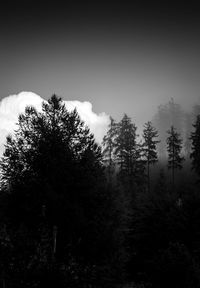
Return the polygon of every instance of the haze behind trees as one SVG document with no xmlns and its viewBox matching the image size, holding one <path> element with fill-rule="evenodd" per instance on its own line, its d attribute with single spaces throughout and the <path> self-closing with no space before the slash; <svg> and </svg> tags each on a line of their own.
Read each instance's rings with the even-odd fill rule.
<svg viewBox="0 0 200 288">
<path fill-rule="evenodd" d="M 1 160 L 1 186 L 0 241 L 0 279 L 3 287 L 45 287 L 50 284 L 59 287 L 126 287 L 127 283 L 130 287 L 170 287 L 193 288 L 200 287 L 199 273 L 200 269 L 200 255 L 199 246 L 200 240 L 199 221 L 200 210 L 199 179 L 200 123 L 198 114 L 194 119 L 192 132 L 182 124 L 183 114 L 179 106 L 172 99 L 168 104 L 159 107 L 157 121 L 160 116 L 159 129 L 150 121 L 144 124 L 143 132 L 140 138 L 136 125 L 126 113 L 118 123 L 111 117 L 107 133 L 104 138 L 102 147 L 96 143 L 94 136 L 75 110 L 68 112 L 61 98 L 54 95 L 47 102 L 43 103 L 41 113 L 32 107 L 27 107 L 18 119 L 18 127 L 13 136 L 8 136 L 4 154 Z M 181 173 L 185 180 L 184 184 L 177 180 L 178 168 L 184 167 L 183 154 L 190 163 Z M 161 148 L 167 151 L 159 164 Z M 162 130 L 169 120 L 166 115 L 171 115 L 170 124 L 166 130 Z M 184 150 L 185 140 L 189 140 L 190 150 Z M 192 169 L 195 176 L 189 179 L 185 176 Z M 186 131 L 190 138 L 183 137 L 180 131 Z"/>
</svg>

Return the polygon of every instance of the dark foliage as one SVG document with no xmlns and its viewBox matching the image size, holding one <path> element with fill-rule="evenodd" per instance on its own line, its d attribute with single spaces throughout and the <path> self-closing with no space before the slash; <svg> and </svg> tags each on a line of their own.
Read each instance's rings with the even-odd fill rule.
<svg viewBox="0 0 200 288">
<path fill-rule="evenodd" d="M 190 156 L 192 159 L 192 167 L 195 171 L 197 174 L 199 178 L 200 176 L 200 115 L 197 115 L 196 120 L 193 126 L 194 127 L 194 131 L 191 134 L 192 145 L 191 149 L 192 149 Z"/>
<path fill-rule="evenodd" d="M 181 155 L 182 149 L 182 140 L 179 133 L 177 133 L 175 128 L 173 127 L 175 126 L 171 126 L 170 130 L 167 131 L 168 135 L 167 139 L 167 143 L 168 161 L 168 168 L 171 169 L 172 173 L 172 185 L 174 190 L 175 172 L 175 170 L 178 169 L 182 169 L 182 162 L 184 161 L 184 157 Z"/>
<path fill-rule="evenodd" d="M 71 112 L 67 111 L 62 99 L 54 95 L 47 102 L 43 103 L 41 113 L 29 106 L 19 117 L 17 129 L 12 137 L 8 135 L 3 157 L 0 162 L 1 170 L 0 215 L 0 286 L 9 288 L 32 287 L 109 288 L 166 288 L 170 287 L 183 288 L 200 288 L 200 204 L 199 183 L 195 183 L 187 174 L 190 166 L 183 167 L 182 142 L 180 135 L 172 126 L 168 133 L 168 167 L 166 162 L 159 163 L 159 158 L 157 154 L 158 132 L 149 121 L 144 126 L 143 135 L 143 143 L 138 141 L 137 127 L 125 113 L 118 123 L 111 117 L 107 133 L 103 139 L 103 153 L 88 128 L 81 120 L 76 110 Z M 187 153 L 191 149 L 192 167 L 199 176 L 199 127 L 200 117 L 198 116 L 194 125 L 194 130 L 188 140 Z M 176 112 L 180 124 L 177 131 L 181 131 L 181 112 L 178 106 L 171 100 L 168 105 L 159 108 L 159 115 L 165 123 L 165 116 L 169 114 L 173 123 L 176 119 Z M 184 167 L 181 181 L 174 182 L 175 170 Z M 169 185 L 167 168 L 172 169 L 173 186 Z M 166 143 L 166 135 L 161 135 L 161 139 Z M 156 169 L 152 164 L 158 162 Z M 187 120 L 189 128 L 191 118 Z"/>
<path fill-rule="evenodd" d="M 45 285 L 48 278 L 50 283 L 59 283 L 62 274 L 73 281 L 82 283 L 84 277 L 91 277 L 105 266 L 105 270 L 109 270 L 109 265 L 114 256 L 114 243 L 113 228 L 115 220 L 111 217 L 114 208 L 110 189 L 106 189 L 106 183 L 103 171 L 101 149 L 95 142 L 94 137 L 79 117 L 76 110 L 68 113 L 61 99 L 53 95 L 48 102 L 42 104 L 42 112 L 37 112 L 33 107 L 27 107 L 24 114 L 19 115 L 18 127 L 13 137 L 8 136 L 4 154 L 1 161 L 1 186 L 8 199 L 8 204 L 4 215 L 8 224 L 3 229 L 5 233 L 4 240 L 8 238 L 10 245 L 4 252 L 11 255 L 12 260 L 7 257 L 8 273 L 12 278 L 19 277 L 14 283 L 23 283 L 26 288 L 31 278 L 35 279 L 35 283 L 29 285 Z M 54 285 L 58 287 L 65 287 L 60 284 Z M 27 279 L 21 279 L 26 275 Z M 109 279 L 110 271 L 107 276 Z"/>
<path fill-rule="evenodd" d="M 146 123 L 145 123 L 143 131 L 143 147 L 142 152 L 144 160 L 147 166 L 147 171 L 148 187 L 148 191 L 150 191 L 150 165 L 154 164 L 158 161 L 157 148 L 157 144 L 161 141 L 157 140 L 156 140 L 159 135 L 158 136 L 158 131 L 153 127 L 151 122 L 149 121 Z"/>
</svg>

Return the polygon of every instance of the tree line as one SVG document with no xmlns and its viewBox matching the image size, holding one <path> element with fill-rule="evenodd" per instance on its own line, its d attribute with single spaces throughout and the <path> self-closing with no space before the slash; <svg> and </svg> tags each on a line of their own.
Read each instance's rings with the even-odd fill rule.
<svg viewBox="0 0 200 288">
<path fill-rule="evenodd" d="M 0 201 L 0 286 L 5 287 L 45 287 L 50 284 L 59 287 L 86 287 L 90 288 L 111 287 L 124 287 L 128 283 L 133 287 L 141 288 L 148 287 L 200 287 L 200 252 L 199 248 L 200 238 L 199 220 L 200 206 L 199 183 L 184 183 L 185 185 L 174 185 L 175 170 L 182 167 L 184 159 L 182 155 L 182 138 L 173 125 L 168 131 L 168 137 L 166 142 L 168 154 L 168 167 L 172 172 L 172 185 L 167 185 L 165 172 L 161 170 L 153 187 L 151 183 L 151 168 L 158 160 L 157 146 L 160 142 L 158 132 L 151 122 L 146 122 L 141 139 L 137 133 L 137 127 L 125 113 L 119 124 L 111 117 L 107 133 L 103 140 L 102 147 L 96 143 L 94 136 L 79 116 L 75 108 L 71 113 L 67 110 L 61 98 L 54 95 L 43 105 L 41 113 L 32 107 L 26 107 L 25 112 L 19 116 L 16 130 L 13 136 L 7 136 L 4 154 L 0 161 L 1 174 L 0 181 L 1 186 Z M 199 178 L 200 174 L 200 115 L 198 115 L 194 124 L 194 129 L 190 136 L 192 145 L 191 152 L 192 166 Z"/>
<path fill-rule="evenodd" d="M 117 174 L 118 179 L 122 182 L 133 185 L 141 182 L 140 179 L 143 179 L 142 184 L 147 187 L 148 193 L 150 190 L 150 170 L 151 166 L 158 162 L 158 152 L 157 145 L 160 143 L 158 131 L 153 125 L 151 121 L 145 122 L 141 138 L 137 133 L 137 126 L 132 122 L 131 118 L 124 114 L 123 118 L 118 123 L 110 116 L 110 122 L 107 133 L 104 137 L 102 142 L 103 150 L 104 162 L 107 168 L 107 170 L 109 181 L 112 181 L 112 176 Z M 173 189 L 175 182 L 175 169 L 183 169 L 183 163 L 185 159 L 183 151 L 183 140 L 180 133 L 179 134 L 173 124 L 169 129 L 164 132 L 168 135 L 166 136 L 165 143 L 167 154 L 167 166 L 172 172 L 171 180 Z M 192 169 L 199 175 L 198 167 L 199 159 L 199 126 L 200 128 L 199 119 L 199 114 L 193 124 L 194 130 L 188 138 L 191 148 L 190 156 L 192 164 Z"/>
</svg>

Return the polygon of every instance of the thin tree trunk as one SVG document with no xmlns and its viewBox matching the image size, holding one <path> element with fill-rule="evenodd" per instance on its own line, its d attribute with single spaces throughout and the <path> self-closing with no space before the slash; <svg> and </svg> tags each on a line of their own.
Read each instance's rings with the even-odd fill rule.
<svg viewBox="0 0 200 288">
<path fill-rule="evenodd" d="M 57 226 L 53 226 L 53 251 L 52 256 L 54 262 L 55 258 L 55 257 L 57 245 Z"/>
<path fill-rule="evenodd" d="M 109 175 L 109 184 L 111 184 L 111 172 L 112 158 L 112 148 L 110 143 L 109 152 L 109 173 L 108 171 Z"/>
<path fill-rule="evenodd" d="M 172 192 L 174 192 L 174 188 L 175 174 L 174 176 L 175 165 L 174 152 L 175 154 L 174 147 L 174 142 L 173 145 L 173 155 L 172 170 Z"/>
<path fill-rule="evenodd" d="M 148 162 L 147 166 L 148 164 L 147 169 L 147 173 L 148 177 L 147 175 L 148 179 L 148 193 L 150 193 L 150 166 L 149 161 L 148 159 Z"/>
</svg>

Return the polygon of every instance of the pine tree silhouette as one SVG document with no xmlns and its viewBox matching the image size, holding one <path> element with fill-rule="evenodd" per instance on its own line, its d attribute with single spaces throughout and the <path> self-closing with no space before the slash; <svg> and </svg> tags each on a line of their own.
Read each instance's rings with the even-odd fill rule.
<svg viewBox="0 0 200 288">
<path fill-rule="evenodd" d="M 182 139 L 180 138 L 180 134 L 175 131 L 177 130 L 173 127 L 175 126 L 171 126 L 170 130 L 167 131 L 168 135 L 169 135 L 167 138 L 167 142 L 168 160 L 168 168 L 171 169 L 172 173 L 172 188 L 174 191 L 175 177 L 175 170 L 178 169 L 182 169 L 182 162 L 184 161 L 184 157 L 182 155 L 181 157 L 182 143 Z"/>
</svg>

